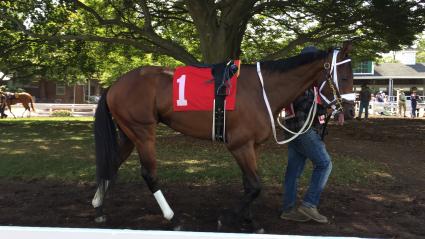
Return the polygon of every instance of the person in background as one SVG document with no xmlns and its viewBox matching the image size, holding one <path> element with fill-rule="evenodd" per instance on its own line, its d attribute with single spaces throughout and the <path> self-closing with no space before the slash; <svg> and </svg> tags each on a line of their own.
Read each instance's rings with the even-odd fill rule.
<svg viewBox="0 0 425 239">
<path fill-rule="evenodd" d="M 406 117 L 406 97 L 404 91 L 400 90 L 398 98 L 398 102 L 399 116 L 402 117 Z"/>
<path fill-rule="evenodd" d="M 8 115 L 4 113 L 4 112 L 6 108 L 6 97 L 3 92 L 1 87 L 0 90 L 0 118 L 7 118 Z"/>
<path fill-rule="evenodd" d="M 384 102 L 383 97 L 383 93 L 384 92 L 380 91 L 376 94 L 376 101 L 379 102 Z"/>
<path fill-rule="evenodd" d="M 366 84 L 362 84 L 361 89 L 359 96 L 360 103 L 359 112 L 357 119 L 361 119 L 361 117 L 364 109 L 365 113 L 365 119 L 368 119 L 368 117 L 369 103 L 371 99 L 371 93 L 369 88 Z"/>
<path fill-rule="evenodd" d="M 419 96 L 417 96 L 417 94 L 415 90 L 413 90 L 411 96 L 410 95 L 411 101 L 411 117 L 414 118 L 416 117 L 417 103 L 417 102 L 419 98 Z"/>
<path fill-rule="evenodd" d="M 382 92 L 381 97 L 382 95 L 382 102 L 387 103 L 388 101 L 388 95 L 384 93 L 386 92 Z"/>
</svg>

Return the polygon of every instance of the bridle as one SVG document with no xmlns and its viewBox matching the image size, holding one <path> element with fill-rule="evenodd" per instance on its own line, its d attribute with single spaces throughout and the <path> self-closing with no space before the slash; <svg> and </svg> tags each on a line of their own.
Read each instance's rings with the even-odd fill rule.
<svg viewBox="0 0 425 239">
<path fill-rule="evenodd" d="M 338 82 L 337 67 L 351 61 L 351 59 L 349 58 L 339 62 L 337 62 L 337 57 L 340 50 L 334 50 L 331 65 L 328 61 L 324 63 L 324 68 L 326 80 L 322 82 L 321 87 L 320 85 L 319 92 L 320 98 L 325 101 L 325 106 L 330 106 L 333 110 L 333 115 L 339 112 L 343 112 L 343 106 L 342 104 L 344 100 L 350 102 L 354 103 L 355 99 L 355 93 L 340 94 L 340 91 Z M 334 97 L 332 101 L 328 99 L 325 95 L 322 94 L 322 91 L 327 82 L 328 83 Z"/>
</svg>

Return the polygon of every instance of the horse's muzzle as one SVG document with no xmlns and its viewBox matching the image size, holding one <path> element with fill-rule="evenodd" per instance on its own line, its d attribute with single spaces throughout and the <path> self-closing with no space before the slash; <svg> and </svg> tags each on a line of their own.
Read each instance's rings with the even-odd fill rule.
<svg viewBox="0 0 425 239">
<path fill-rule="evenodd" d="M 349 120 L 354 119 L 355 115 L 354 104 L 355 106 L 354 101 L 343 101 L 344 114 L 345 120 Z"/>
</svg>

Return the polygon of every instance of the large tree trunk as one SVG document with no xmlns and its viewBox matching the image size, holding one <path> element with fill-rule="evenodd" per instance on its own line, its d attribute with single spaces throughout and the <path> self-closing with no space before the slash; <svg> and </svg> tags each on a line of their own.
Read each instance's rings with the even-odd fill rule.
<svg viewBox="0 0 425 239">
<path fill-rule="evenodd" d="M 216 63 L 224 61 L 228 59 L 237 59 L 241 53 L 241 44 L 248 20 L 251 17 L 249 9 L 253 7 L 256 1 L 246 0 L 236 0 L 232 1 L 226 0 L 216 2 L 213 0 L 188 0 L 186 4 L 190 15 L 193 19 L 199 34 L 200 41 L 200 45 L 204 63 Z"/>
</svg>

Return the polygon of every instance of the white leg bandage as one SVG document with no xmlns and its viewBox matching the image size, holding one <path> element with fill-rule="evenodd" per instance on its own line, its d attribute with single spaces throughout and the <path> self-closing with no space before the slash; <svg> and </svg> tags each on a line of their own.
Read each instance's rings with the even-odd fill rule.
<svg viewBox="0 0 425 239">
<path fill-rule="evenodd" d="M 159 190 L 153 194 L 161 209 L 163 213 L 164 218 L 168 219 L 166 220 L 170 220 L 173 218 L 174 214 L 174 213 L 170 207 L 161 191 L 162 190 Z"/>
<path fill-rule="evenodd" d="M 96 208 L 102 206 L 104 197 L 109 184 L 109 180 L 106 180 L 98 186 L 97 190 L 93 199 L 92 202 L 93 207 Z"/>
</svg>

